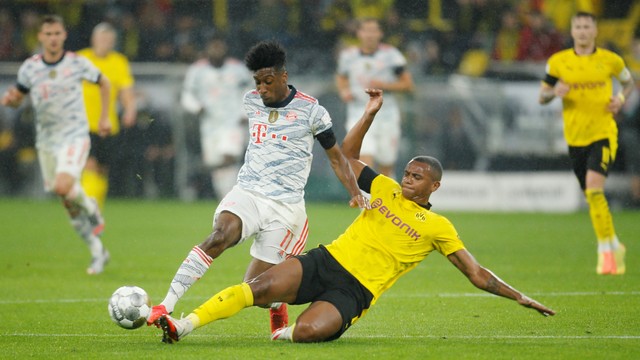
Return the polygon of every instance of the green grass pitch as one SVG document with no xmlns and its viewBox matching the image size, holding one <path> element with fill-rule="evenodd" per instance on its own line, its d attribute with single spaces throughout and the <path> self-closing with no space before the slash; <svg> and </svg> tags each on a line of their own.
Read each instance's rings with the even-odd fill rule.
<svg viewBox="0 0 640 360">
<path fill-rule="evenodd" d="M 105 213 L 107 224 L 104 240 L 113 257 L 104 274 L 91 278 L 84 273 L 90 259 L 85 245 L 74 234 L 58 201 L 50 200 L 0 199 L 0 358 L 157 359 L 195 358 L 235 359 L 640 359 L 640 212 L 614 212 L 614 219 L 620 239 L 628 245 L 627 274 L 620 276 L 599 276 L 595 275 L 596 243 L 587 214 L 444 213 L 455 225 L 468 248 L 480 262 L 510 284 L 556 310 L 558 315 L 546 318 L 507 299 L 492 296 L 474 288 L 445 258 L 435 252 L 384 295 L 369 313 L 336 342 L 317 344 L 295 344 L 269 341 L 268 311 L 257 308 L 245 309 L 236 316 L 202 328 L 176 345 L 161 344 L 161 331 L 149 327 L 128 331 L 114 325 L 107 314 L 107 299 L 119 285 L 139 285 L 158 303 L 165 294 L 171 278 L 188 251 L 209 233 L 215 202 L 184 203 L 165 201 L 108 201 Z M 240 282 L 249 259 L 247 242 L 228 251 L 215 261 L 206 276 L 194 285 L 176 308 L 176 315 L 189 312 L 220 289 Z M 358 213 L 344 204 L 308 203 L 311 235 L 307 249 L 333 240 Z M 305 307 L 291 307 L 290 314 L 293 319 Z"/>
</svg>

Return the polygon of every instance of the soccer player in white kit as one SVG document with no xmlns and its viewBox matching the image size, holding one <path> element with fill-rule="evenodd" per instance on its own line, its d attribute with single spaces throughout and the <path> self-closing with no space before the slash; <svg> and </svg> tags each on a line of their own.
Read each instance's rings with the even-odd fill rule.
<svg viewBox="0 0 640 360">
<path fill-rule="evenodd" d="M 215 36 L 208 41 L 206 47 L 206 58 L 199 60 L 190 66 L 186 74 L 181 95 L 181 104 L 186 111 L 195 115 L 199 115 L 202 158 L 203 165 L 211 172 L 212 182 L 217 199 L 222 199 L 231 189 L 235 185 L 242 155 L 245 145 L 246 134 L 243 124 L 246 120 L 242 102 L 243 94 L 248 90 L 252 79 L 251 74 L 244 64 L 237 59 L 228 56 L 226 43 L 222 37 Z"/>
<path fill-rule="evenodd" d="M 146 323 L 158 325 L 161 316 L 173 312 L 176 303 L 196 280 L 200 279 L 209 268 L 215 258 L 228 248 L 236 245 L 255 235 L 250 253 L 253 258 L 247 268 L 244 279 L 251 279 L 278 263 L 303 251 L 308 235 L 308 224 L 304 199 L 304 190 L 311 167 L 314 138 L 322 145 L 330 161 L 333 170 L 351 196 L 350 206 L 364 208 L 369 204 L 360 192 L 350 164 L 342 153 L 331 128 L 332 124 L 330 114 L 314 98 L 299 91 L 288 83 L 285 50 L 276 42 L 260 42 L 246 54 L 245 63 L 253 73 L 255 88 L 244 95 L 244 108 L 248 119 L 249 143 L 245 153 L 245 160 L 238 176 L 238 182 L 222 200 L 215 212 L 212 232 L 201 244 L 194 246 L 175 274 L 166 297 L 159 305 L 154 306 Z M 286 304 L 271 304 L 271 332 L 288 325 Z"/>
<path fill-rule="evenodd" d="M 9 88 L 0 101 L 3 106 L 19 107 L 26 95 L 29 94 L 36 118 L 36 146 L 44 183 L 45 190 L 56 194 L 61 198 L 70 218 L 71 224 L 88 246 L 92 256 L 87 274 L 100 274 L 109 260 L 109 253 L 103 245 L 100 238 L 104 227 L 104 221 L 95 200 L 86 195 L 79 180 L 87 159 L 90 147 L 89 128 L 82 92 L 82 80 L 90 81 L 99 84 L 102 102 L 102 111 L 100 119 L 100 133 L 105 135 L 109 133 L 111 127 L 108 117 L 108 109 L 110 84 L 97 68 L 86 59 L 63 49 L 67 35 L 62 18 L 53 14 L 43 17 L 38 37 L 44 51 L 27 59 L 19 69 L 16 86 Z"/>
<path fill-rule="evenodd" d="M 357 34 L 359 45 L 346 48 L 340 52 L 336 77 L 336 83 L 340 97 L 347 105 L 347 131 L 351 129 L 359 120 L 368 100 L 365 89 L 370 88 L 381 89 L 392 96 L 385 96 L 385 105 L 379 112 L 377 121 L 373 123 L 363 142 L 360 155 L 363 162 L 375 167 L 382 174 L 394 178 L 395 164 L 397 160 L 401 135 L 401 115 L 398 103 L 393 93 L 413 91 L 414 86 L 411 74 L 406 68 L 407 62 L 405 58 L 398 49 L 390 45 L 382 43 L 383 33 L 377 19 L 367 18 L 359 21 L 358 25 Z"/>
</svg>

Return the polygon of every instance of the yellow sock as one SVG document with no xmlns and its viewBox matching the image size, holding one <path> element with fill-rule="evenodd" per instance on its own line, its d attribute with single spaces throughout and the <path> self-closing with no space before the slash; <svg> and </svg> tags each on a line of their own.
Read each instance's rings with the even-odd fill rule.
<svg viewBox="0 0 640 360">
<path fill-rule="evenodd" d="M 104 176 L 97 172 L 89 170 L 85 170 L 82 175 L 81 183 L 84 190 L 87 195 L 96 199 L 100 208 L 103 208 L 106 198 L 108 190 L 108 179 Z"/>
<path fill-rule="evenodd" d="M 187 317 L 191 320 L 194 325 L 194 329 L 207 324 L 216 320 L 227 318 L 237 313 L 241 310 L 252 305 L 254 300 L 252 291 L 247 283 L 240 283 L 242 284 L 229 287 L 216 294 L 200 306 L 191 314 Z"/>
<path fill-rule="evenodd" d="M 612 216 L 603 189 L 587 189 L 585 192 L 587 202 L 589 206 L 589 211 L 591 219 L 598 241 L 600 250 L 611 250 L 611 243 L 615 237 L 615 231 Z"/>
</svg>

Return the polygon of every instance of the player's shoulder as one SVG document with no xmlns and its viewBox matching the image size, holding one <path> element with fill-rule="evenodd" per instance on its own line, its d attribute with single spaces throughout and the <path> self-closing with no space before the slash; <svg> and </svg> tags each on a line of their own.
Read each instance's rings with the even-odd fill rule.
<svg viewBox="0 0 640 360">
<path fill-rule="evenodd" d="M 318 100 L 314 97 L 298 90 L 297 90 L 295 96 L 294 94 L 294 99 L 296 99 L 308 102 L 314 104 L 318 104 Z"/>
<path fill-rule="evenodd" d="M 618 54 L 610 50 L 603 48 L 597 47 L 596 49 L 596 53 L 597 55 L 606 59 L 618 60 L 622 60 L 622 57 Z"/>
<path fill-rule="evenodd" d="M 549 61 L 555 61 L 553 60 L 572 58 L 576 57 L 575 52 L 573 48 L 569 48 L 558 51 L 550 56 Z"/>
<path fill-rule="evenodd" d="M 25 60 L 23 64 L 25 65 L 30 64 L 41 62 L 43 60 L 43 56 L 41 53 L 37 53 L 32 55 Z"/>
<path fill-rule="evenodd" d="M 340 50 L 340 55 L 343 56 L 357 56 L 360 54 L 360 50 L 358 46 L 354 45 L 350 45 L 346 46 Z"/>
<path fill-rule="evenodd" d="M 87 47 L 79 50 L 76 52 L 78 55 L 88 57 L 94 56 L 94 54 L 95 54 L 91 48 Z"/>
<path fill-rule="evenodd" d="M 399 52 L 398 48 L 390 44 L 386 43 L 380 43 L 378 47 L 378 50 L 384 52 Z"/>
<path fill-rule="evenodd" d="M 233 66 L 243 66 L 244 68 L 244 63 L 240 60 L 234 57 L 227 57 L 225 61 L 225 63 L 230 65 Z"/>
</svg>

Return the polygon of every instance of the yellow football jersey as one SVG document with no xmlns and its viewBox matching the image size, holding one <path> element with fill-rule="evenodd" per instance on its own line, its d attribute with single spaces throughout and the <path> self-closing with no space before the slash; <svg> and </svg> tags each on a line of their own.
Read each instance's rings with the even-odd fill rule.
<svg viewBox="0 0 640 360">
<path fill-rule="evenodd" d="M 614 141 L 617 137 L 617 126 L 612 114 L 607 108 L 613 93 L 612 78 L 620 75 L 625 68 L 624 62 L 620 56 L 606 49 L 596 48 L 595 53 L 588 55 L 578 56 L 573 49 L 566 49 L 555 54 L 548 59 L 546 73 L 570 85 L 570 90 L 563 100 L 563 111 L 564 133 L 567 143 L 572 146 L 586 146 L 598 140 L 607 139 Z"/>
<path fill-rule="evenodd" d="M 118 133 L 120 129 L 120 124 L 118 118 L 118 103 L 117 98 L 120 91 L 131 87 L 135 83 L 130 71 L 129 62 L 125 56 L 115 51 L 110 52 L 107 56 L 102 58 L 97 56 L 91 48 L 88 48 L 78 51 L 78 54 L 87 58 L 92 62 L 111 83 L 109 118 L 112 126 L 111 133 L 114 134 Z M 98 133 L 98 125 L 101 108 L 101 103 L 99 85 L 90 83 L 85 81 L 83 85 L 84 99 L 89 123 L 90 131 L 94 133 Z"/>
<path fill-rule="evenodd" d="M 372 209 L 363 211 L 341 236 L 325 247 L 335 259 L 373 294 L 375 302 L 380 295 L 395 283 L 398 278 L 415 267 L 434 249 L 446 256 L 465 248 L 454 227 L 449 220 L 403 197 L 401 187 L 395 180 L 379 174 L 373 181 L 371 187 L 371 201 Z"/>
</svg>

